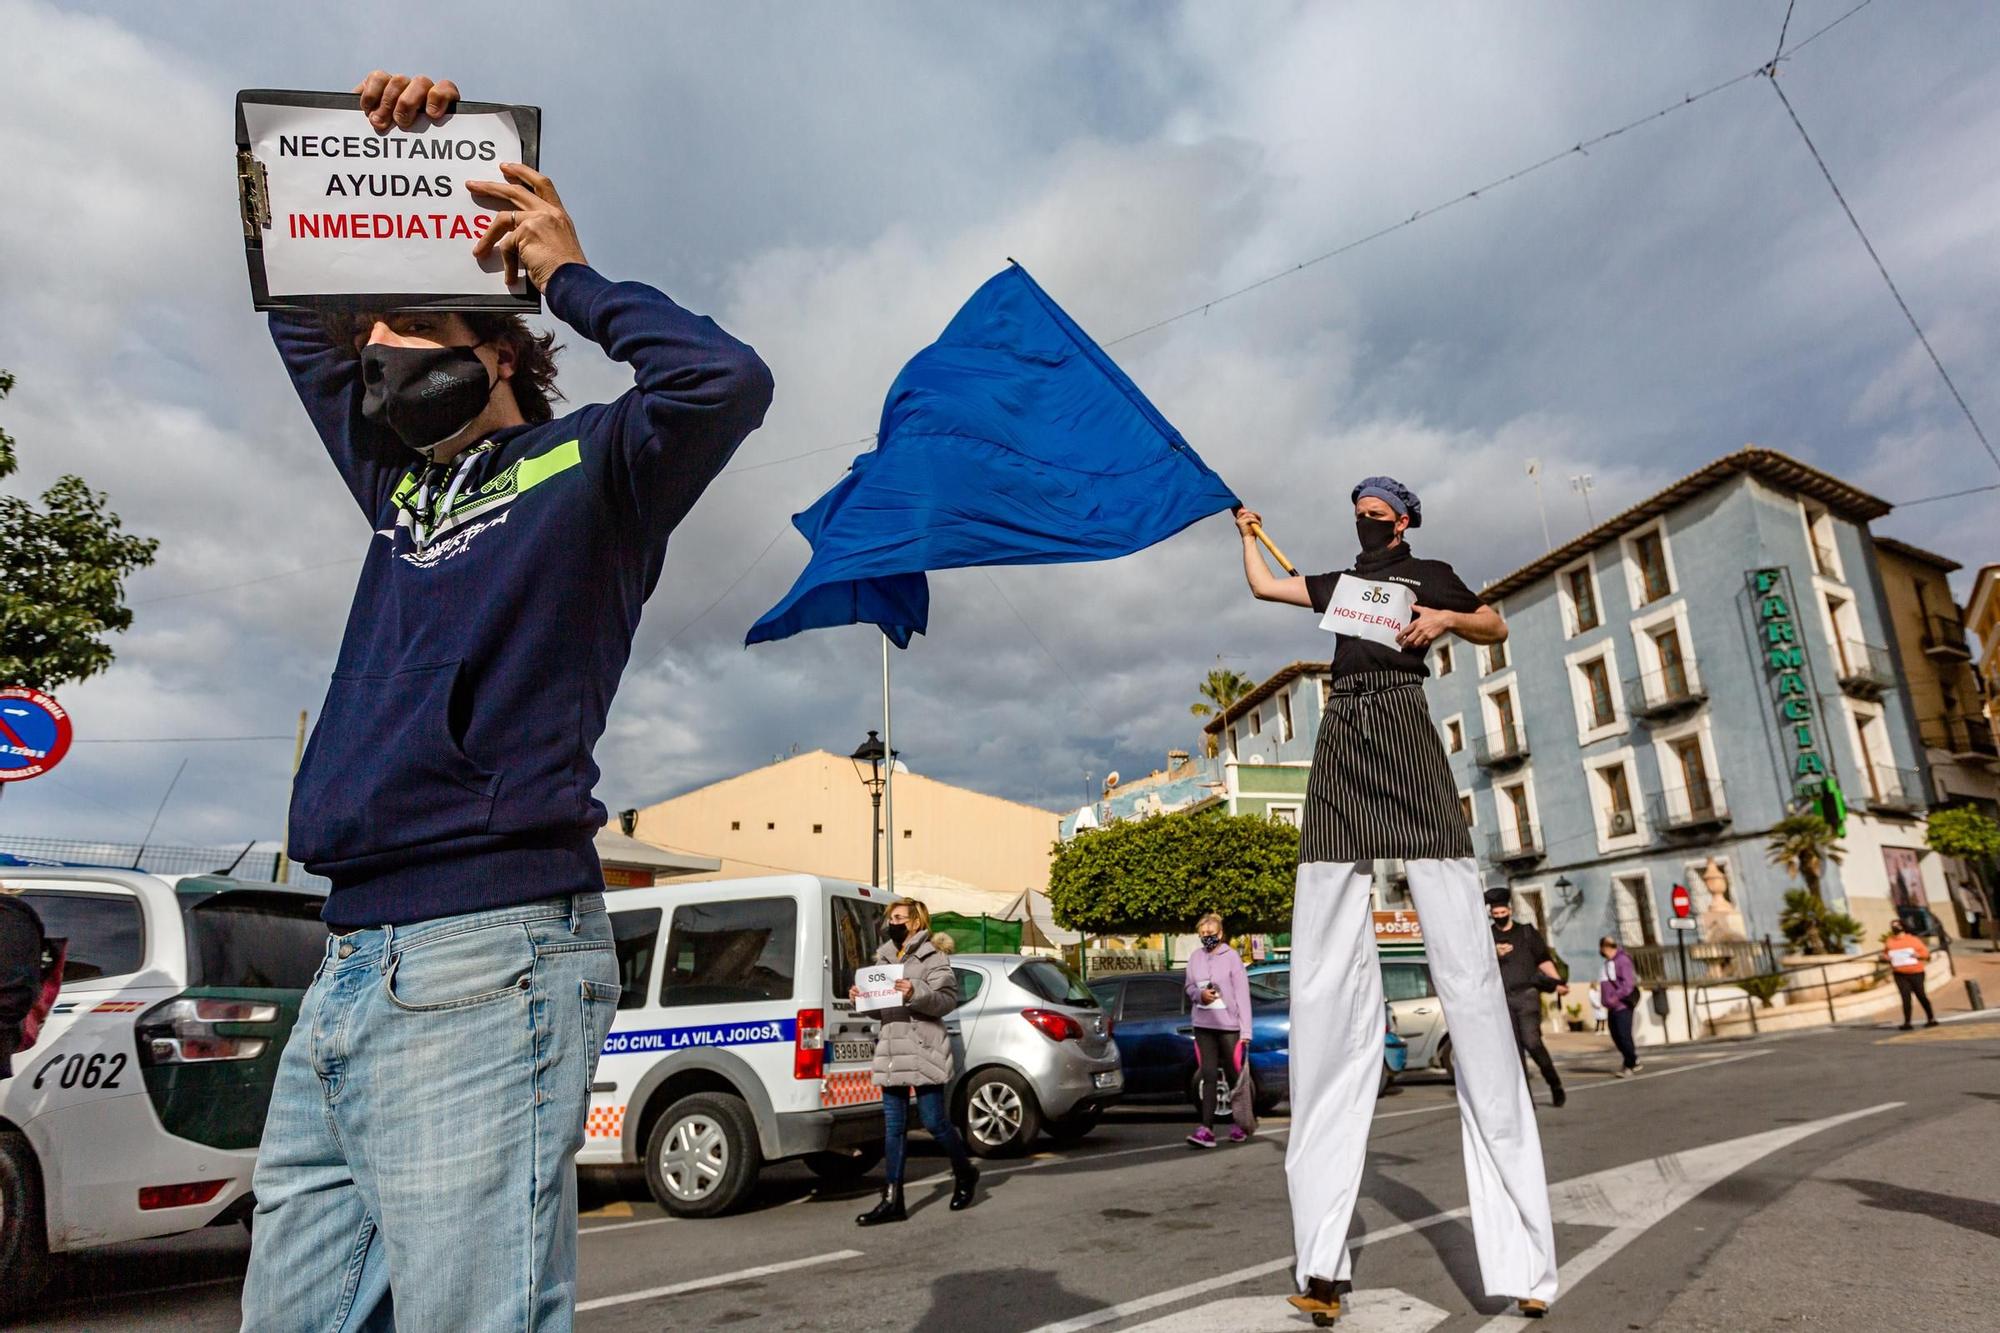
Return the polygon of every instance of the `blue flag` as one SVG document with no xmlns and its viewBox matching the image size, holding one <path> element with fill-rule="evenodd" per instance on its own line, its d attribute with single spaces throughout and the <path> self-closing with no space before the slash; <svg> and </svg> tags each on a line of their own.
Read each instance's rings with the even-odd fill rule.
<svg viewBox="0 0 2000 1333">
<path fill-rule="evenodd" d="M 1239 505 L 1235 496 L 1101 348 L 1016 264 L 985 282 L 937 339 L 908 362 L 888 392 L 874 450 L 861 456 L 842 480 L 793 521 L 814 549 L 809 563 L 786 597 L 749 630 L 746 643 L 781 639 L 807 629 L 858 623 L 877 624 L 899 648 L 928 626 L 928 570 L 987 565 L 1080 562 L 1124 557 L 1163 540 L 1203 517 Z"/>
</svg>

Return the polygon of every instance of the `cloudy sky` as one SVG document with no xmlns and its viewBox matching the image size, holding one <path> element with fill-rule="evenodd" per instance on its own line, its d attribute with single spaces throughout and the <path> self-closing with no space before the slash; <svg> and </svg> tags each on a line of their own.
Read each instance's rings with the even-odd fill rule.
<svg viewBox="0 0 2000 1333">
<path fill-rule="evenodd" d="M 800 748 L 850 749 L 879 718 L 876 639 L 858 627 L 743 651 L 742 631 L 788 587 L 807 551 L 787 522 L 840 475 L 899 366 L 1011 255 L 1105 341 L 1272 274 L 1755 67 L 1773 55 L 1784 0 L 1675 6 L 1297 4 L 450 4 L 289 8 L 0 1 L 0 112 L 8 180 L 0 222 L 0 360 L 21 382 L 0 417 L 19 442 L 27 490 L 74 469 L 108 492 L 131 529 L 161 538 L 160 562 L 130 584 L 137 618 L 110 673 L 63 691 L 82 741 L 58 773 L 7 791 L 0 832 L 138 839 L 183 759 L 155 840 L 208 843 L 278 835 L 297 712 L 318 709 L 368 532 L 319 451 L 248 301 L 230 179 L 232 93 L 242 86 L 344 89 L 374 66 L 455 77 L 468 97 L 542 105 L 544 155 L 600 271 L 654 283 L 756 345 L 778 377 L 771 416 L 677 533 L 599 753 L 608 807 L 642 804 Z M 1359 474 L 1393 471 L 1425 495 L 1424 553 L 1450 558 L 1474 582 L 1502 575 L 1544 547 L 1525 459 L 1540 458 L 1556 541 L 1586 526 L 1570 475 L 1591 473 L 1598 517 L 1747 441 L 1783 449 L 1898 501 L 2000 481 L 1909 333 L 1765 80 L 1751 79 L 1481 198 L 1116 348 L 1122 363 L 1302 564 L 1337 568 L 1353 547 L 1343 496 Z M 931 634 L 897 659 L 897 742 L 917 771 L 1052 808 L 1078 803 L 1088 774 L 1142 772 L 1195 735 L 1186 705 L 1216 662 L 1253 676 L 1322 650 L 1310 620 L 1248 599 L 1228 518 L 1217 518 L 1117 563 L 936 576 Z M 1974 410 L 1999 431 L 2000 9 L 1878 0 L 1780 66 L 1785 88 Z M 1900 510 L 1879 527 L 1976 565 L 1993 558 L 1998 492 Z M 571 335 L 563 381 L 578 402 L 621 391 L 618 371 Z M 1841 15 L 1851 0 L 1798 0 L 1792 43 Z M 132 744 L 133 738 L 246 736 L 280 742 Z"/>
</svg>

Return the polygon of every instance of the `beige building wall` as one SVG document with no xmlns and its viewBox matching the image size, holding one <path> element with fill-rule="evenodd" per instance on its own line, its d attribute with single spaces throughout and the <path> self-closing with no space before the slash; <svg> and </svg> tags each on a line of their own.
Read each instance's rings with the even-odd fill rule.
<svg viewBox="0 0 2000 1333">
<path fill-rule="evenodd" d="M 797 870 L 867 883 L 871 873 L 871 798 L 849 758 L 814 750 L 639 810 L 636 833 L 639 838 L 723 859 L 721 871 L 684 879 L 738 878 Z M 1060 817 L 1054 813 L 901 771 L 894 780 L 894 841 L 896 874 L 919 874 L 953 880 L 997 893 L 1018 894 L 1025 890 L 1045 891 Z"/>
</svg>

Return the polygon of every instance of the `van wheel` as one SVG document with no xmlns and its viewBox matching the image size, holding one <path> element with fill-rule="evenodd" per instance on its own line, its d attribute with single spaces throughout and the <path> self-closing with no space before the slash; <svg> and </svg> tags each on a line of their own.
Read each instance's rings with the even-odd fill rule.
<svg viewBox="0 0 2000 1333">
<path fill-rule="evenodd" d="M 1033 1093 L 1025 1081 L 1006 1069 L 987 1069 L 968 1078 L 962 1104 L 963 1127 L 970 1152 L 983 1157 L 1013 1156 L 1023 1152 L 1041 1128 L 1041 1114 Z"/>
<path fill-rule="evenodd" d="M 1441 1041 L 1435 1060 L 1436 1067 L 1440 1069 L 1448 1079 L 1455 1081 L 1454 1062 L 1452 1044 L 1448 1036 Z"/>
<path fill-rule="evenodd" d="M 0 1131 L 0 1273 L 6 1274 L 6 1282 L 0 1282 L 0 1318 L 28 1308 L 47 1280 L 49 1255 L 47 1250 L 41 1181 L 32 1150 L 23 1134 Z"/>
<path fill-rule="evenodd" d="M 824 1151 L 807 1154 L 802 1160 L 807 1168 L 820 1179 L 835 1184 L 847 1184 L 861 1179 L 881 1161 L 884 1154 L 883 1146 L 878 1144 L 851 1151 Z"/>
<path fill-rule="evenodd" d="M 751 1191 L 761 1166 L 761 1152 L 751 1111 L 742 1099 L 731 1094 L 698 1093 L 677 1100 L 656 1121 L 647 1140 L 645 1171 L 650 1192 L 670 1215 L 688 1218 L 719 1216 L 741 1203 Z"/>
</svg>

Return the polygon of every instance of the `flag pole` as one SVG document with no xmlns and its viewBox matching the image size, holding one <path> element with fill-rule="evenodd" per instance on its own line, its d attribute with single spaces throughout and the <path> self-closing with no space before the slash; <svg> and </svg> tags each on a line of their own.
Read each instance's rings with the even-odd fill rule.
<svg viewBox="0 0 2000 1333">
<path fill-rule="evenodd" d="M 892 896 L 895 892 L 894 848 L 895 844 L 895 824 L 893 812 L 893 781 L 896 762 L 892 728 L 890 651 L 891 645 L 888 635 L 884 632 L 881 637 L 883 704 L 883 740 L 887 761 L 884 786 L 885 828 L 885 886 Z"/>
<path fill-rule="evenodd" d="M 1249 531 L 1266 549 L 1288 575 L 1297 576 L 1299 572 L 1265 533 L 1259 524 L 1251 524 Z"/>
</svg>

